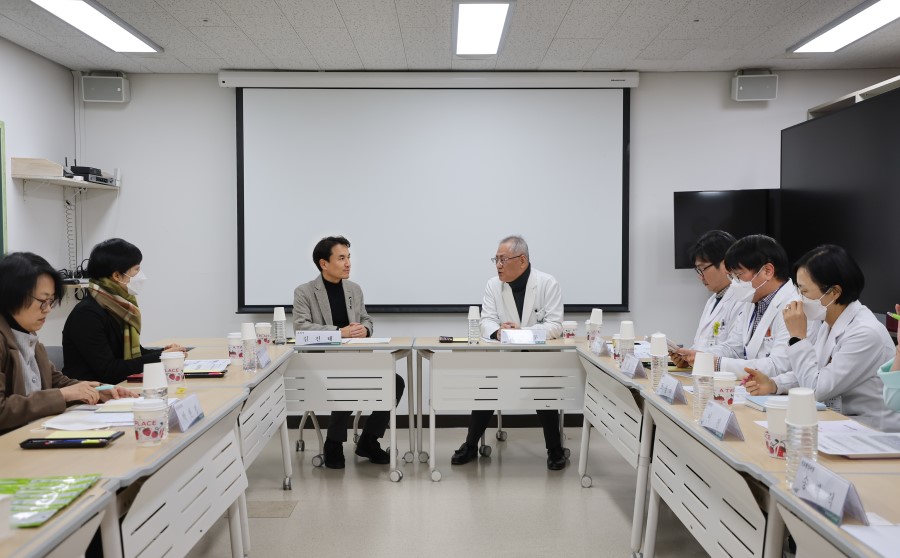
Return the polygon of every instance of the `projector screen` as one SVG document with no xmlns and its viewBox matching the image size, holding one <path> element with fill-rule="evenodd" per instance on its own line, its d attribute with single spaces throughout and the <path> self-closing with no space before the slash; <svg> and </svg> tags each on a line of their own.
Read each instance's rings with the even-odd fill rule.
<svg viewBox="0 0 900 558">
<path fill-rule="evenodd" d="M 268 311 L 273 306 L 292 306 L 294 288 L 318 275 L 311 249 L 323 236 L 344 235 L 351 243 L 351 279 L 361 285 L 369 312 L 456 312 L 481 303 L 487 279 L 497 273 L 491 259 L 501 238 L 520 233 L 529 244 L 532 266 L 558 278 L 567 311 L 583 311 L 592 307 L 627 311 L 628 89 L 291 89 L 237 89 L 239 312 Z"/>
</svg>

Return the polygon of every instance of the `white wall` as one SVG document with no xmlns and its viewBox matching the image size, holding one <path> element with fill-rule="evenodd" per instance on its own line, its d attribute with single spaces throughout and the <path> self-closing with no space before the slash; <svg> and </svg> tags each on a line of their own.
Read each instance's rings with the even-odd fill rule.
<svg viewBox="0 0 900 558">
<path fill-rule="evenodd" d="M 86 246 L 110 236 L 121 236 L 137 244 L 145 254 L 144 267 L 150 279 L 141 300 L 145 314 L 143 340 L 170 336 L 217 336 L 236 329 L 239 322 L 262 317 L 236 315 L 236 195 L 234 90 L 219 88 L 213 75 L 136 75 L 131 75 L 132 101 L 126 105 L 87 104 L 85 162 L 104 168 L 121 167 L 124 176 L 120 195 L 99 195 L 90 201 L 85 224 Z M 663 331 L 682 343 L 690 341 L 706 293 L 692 270 L 674 270 L 672 255 L 672 191 L 778 187 L 780 129 L 803 121 L 807 108 L 900 73 L 898 71 L 847 71 L 781 72 L 779 98 L 768 103 L 733 103 L 729 98 L 730 73 L 642 74 L 640 87 L 632 91 L 630 301 L 632 313 L 606 317 L 606 331 L 616 331 L 619 319 L 633 319 L 639 332 Z M 455 315 L 375 315 L 378 335 L 412 335 L 465 334 L 465 318 Z M 293 253 L 289 240 L 284 240 L 282 253 L 296 262 L 297 283 L 308 280 L 314 272 L 307 253 Z M 58 342 L 59 329 L 50 323 L 41 334 L 48 343 Z M 580 252 L 597 252 L 579 240 L 563 249 Z M 488 277 L 454 277 L 448 269 L 448 280 L 483 283 Z M 33 233 L 50 242 L 46 235 L 36 225 Z M 573 316 L 582 323 L 586 316 Z"/>
</svg>

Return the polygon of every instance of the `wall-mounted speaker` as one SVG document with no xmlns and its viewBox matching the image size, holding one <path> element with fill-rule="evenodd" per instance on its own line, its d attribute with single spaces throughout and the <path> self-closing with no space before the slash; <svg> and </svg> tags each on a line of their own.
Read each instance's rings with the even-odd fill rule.
<svg viewBox="0 0 900 558">
<path fill-rule="evenodd" d="M 129 83 L 126 78 L 119 76 L 81 76 L 81 81 L 82 99 L 86 102 L 104 102 L 123 103 L 130 101 L 130 92 Z"/>
<path fill-rule="evenodd" d="M 765 74 L 761 75 L 737 75 L 732 78 L 731 95 L 732 99 L 736 101 L 766 101 L 776 99 L 777 95 L 778 80 L 778 76 L 774 74 Z"/>
</svg>

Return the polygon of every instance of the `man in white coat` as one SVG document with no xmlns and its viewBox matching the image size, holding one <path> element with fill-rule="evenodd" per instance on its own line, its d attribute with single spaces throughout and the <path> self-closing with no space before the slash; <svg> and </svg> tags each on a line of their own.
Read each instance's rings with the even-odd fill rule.
<svg viewBox="0 0 900 558">
<path fill-rule="evenodd" d="M 563 306 L 560 286 L 554 277 L 531 267 L 527 242 L 520 236 L 510 236 L 501 241 L 493 261 L 496 266 L 498 275 L 488 280 L 482 307 L 481 331 L 483 337 L 498 340 L 502 329 L 541 329 L 546 331 L 547 339 L 559 338 L 562 330 Z M 547 465 L 549 470 L 559 470 L 565 468 L 566 460 L 561 443 L 558 410 L 538 410 L 538 415 L 543 428 L 548 458 Z M 454 454 L 450 462 L 456 466 L 467 463 L 478 456 L 478 444 L 494 411 L 480 411 L 472 411 L 466 440 Z"/>
<path fill-rule="evenodd" d="M 784 322 L 783 311 L 785 305 L 801 298 L 789 276 L 789 266 L 786 251 L 773 239 L 764 235 L 750 235 L 735 242 L 726 253 L 725 264 L 732 280 L 731 290 L 737 302 L 750 302 L 737 318 L 736 327 L 730 329 L 723 343 L 707 348 L 706 352 L 715 354 L 715 370 L 733 372 L 740 378 L 746 377 L 746 367 L 758 370 L 771 377 L 790 371 L 791 366 L 787 353 L 789 334 Z M 696 349 L 681 349 L 677 353 L 692 364 Z"/>
<path fill-rule="evenodd" d="M 725 264 L 725 253 L 737 240 L 727 232 L 719 230 L 705 232 L 690 248 L 690 257 L 694 263 L 695 269 L 703 285 L 712 293 L 703 310 L 691 348 L 697 351 L 707 351 L 711 347 L 721 344 L 727 337 L 728 332 L 737 327 L 738 316 L 748 307 L 749 303 L 737 301 L 735 296 L 736 290 L 730 288 L 731 284 Z M 727 356 L 739 356 L 734 353 Z"/>
</svg>

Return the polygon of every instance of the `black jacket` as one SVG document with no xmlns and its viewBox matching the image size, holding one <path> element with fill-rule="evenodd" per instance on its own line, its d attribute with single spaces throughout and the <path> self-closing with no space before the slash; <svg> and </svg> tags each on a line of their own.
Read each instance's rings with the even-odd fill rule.
<svg viewBox="0 0 900 558">
<path fill-rule="evenodd" d="M 75 307 L 67 318 L 62 334 L 64 359 L 63 373 L 70 378 L 116 384 L 124 381 L 127 376 L 142 372 L 144 363 L 158 362 L 161 353 L 161 349 L 147 349 L 141 347 L 142 357 L 127 360 L 123 360 L 124 339 L 123 326 L 114 316 L 97 303 L 93 297 L 88 294 Z"/>
</svg>

